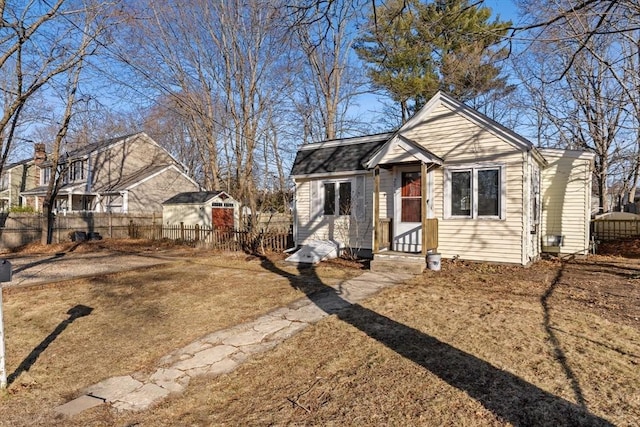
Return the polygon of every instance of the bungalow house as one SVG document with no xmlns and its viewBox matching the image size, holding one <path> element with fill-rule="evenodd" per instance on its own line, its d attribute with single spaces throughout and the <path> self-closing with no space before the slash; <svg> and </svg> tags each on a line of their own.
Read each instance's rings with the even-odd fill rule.
<svg viewBox="0 0 640 427">
<path fill-rule="evenodd" d="M 55 209 L 60 212 L 86 211 L 123 213 L 140 212 L 161 212 L 163 201 L 180 192 L 200 190 L 200 186 L 185 173 L 185 168 L 167 151 L 143 132 L 93 143 L 62 154 L 58 167 L 63 169 L 62 182 L 55 200 Z M 50 161 L 42 160 L 44 145 L 36 144 L 35 160 L 39 174 L 37 186 L 25 190 L 20 193 L 26 204 L 33 206 L 35 210 L 41 210 L 48 184 L 51 178 L 53 165 Z"/>
<path fill-rule="evenodd" d="M 408 255 L 424 261 L 425 255 L 436 251 L 446 258 L 509 263 L 525 265 L 537 259 L 543 251 L 588 254 L 592 155 L 576 151 L 536 149 L 529 141 L 448 95 L 439 92 L 418 112 L 396 132 L 327 141 L 300 146 L 291 173 L 295 187 L 294 238 L 298 246 L 314 240 L 332 240 L 342 247 L 374 255 L 374 263 L 386 256 Z"/>
</svg>

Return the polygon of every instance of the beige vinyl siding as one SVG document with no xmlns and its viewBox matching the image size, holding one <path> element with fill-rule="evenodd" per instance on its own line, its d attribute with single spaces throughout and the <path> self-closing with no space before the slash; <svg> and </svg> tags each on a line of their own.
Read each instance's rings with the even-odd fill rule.
<svg viewBox="0 0 640 427">
<path fill-rule="evenodd" d="M 463 259 L 477 261 L 494 261 L 522 264 L 524 259 L 523 234 L 523 181 L 526 171 L 526 153 L 494 135 L 488 129 L 481 127 L 442 105 L 433 111 L 429 119 L 429 125 L 416 126 L 402 134 L 424 146 L 436 155 L 444 159 L 444 166 L 434 170 L 434 207 L 435 215 L 439 220 L 439 245 L 438 250 L 444 258 L 459 257 Z M 503 175 L 500 179 L 506 179 L 505 192 L 506 213 L 504 219 L 479 219 L 455 218 L 445 219 L 444 174 L 445 168 L 467 165 L 477 166 L 488 165 L 502 165 Z"/>
<path fill-rule="evenodd" d="M 387 169 L 380 169 L 380 195 L 379 200 L 380 218 L 393 218 L 394 214 L 393 208 L 394 198 L 394 191 L 393 186 L 394 184 L 392 171 Z"/>
<path fill-rule="evenodd" d="M 511 162 L 505 162 L 504 175 L 501 179 L 506 179 L 506 215 L 504 219 L 465 218 L 456 218 L 444 219 L 444 206 L 447 202 L 444 197 L 444 169 L 440 168 L 435 171 L 434 176 L 434 206 L 435 214 L 439 221 L 439 245 L 438 250 L 444 258 L 460 257 L 462 259 L 477 261 L 496 261 L 521 264 L 523 247 L 522 242 L 523 233 L 522 198 L 522 180 L 523 174 L 521 154 L 517 154 Z"/>
<path fill-rule="evenodd" d="M 323 178 L 301 179 L 296 179 L 296 217 L 297 231 L 296 244 L 302 245 L 309 241 L 315 239 L 336 241 L 343 247 L 347 246 L 357 249 L 372 249 L 373 233 L 372 213 L 373 203 L 373 183 L 372 174 L 360 175 L 364 177 L 364 185 L 362 189 L 364 196 L 363 216 L 356 215 L 355 198 L 357 175 L 336 177 L 328 176 Z M 350 181 L 352 186 L 352 214 L 348 216 L 326 216 L 321 213 L 314 217 L 311 212 L 311 185 L 319 185 L 319 194 L 323 193 L 322 183 L 328 181 Z"/>
<path fill-rule="evenodd" d="M 542 183 L 541 187 L 542 203 L 542 226 L 543 250 L 550 252 L 559 252 L 565 254 L 574 254 L 587 255 L 589 245 L 589 229 L 591 185 L 591 157 L 582 152 L 545 149 L 541 149 L 542 154 L 549 161 L 549 166 L 542 170 Z M 564 235 L 564 244 L 559 249 L 545 246 L 545 235 Z"/>
</svg>

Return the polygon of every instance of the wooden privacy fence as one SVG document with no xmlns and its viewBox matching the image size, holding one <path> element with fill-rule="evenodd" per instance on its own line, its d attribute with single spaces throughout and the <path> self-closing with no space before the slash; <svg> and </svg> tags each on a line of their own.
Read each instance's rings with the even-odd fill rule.
<svg viewBox="0 0 640 427">
<path fill-rule="evenodd" d="M 247 231 L 215 229 L 198 225 L 186 225 L 182 224 L 172 225 L 137 225 L 132 222 L 129 226 L 129 237 L 153 240 L 166 239 L 194 243 L 214 249 L 233 251 L 253 251 L 258 250 L 267 251 L 282 252 L 293 245 L 292 235 L 288 233 L 268 233 L 261 232 L 257 234 Z"/>
<path fill-rule="evenodd" d="M 127 238 L 129 234 L 129 224 L 133 221 L 137 223 L 152 224 L 161 219 L 161 214 L 155 213 L 126 214 L 106 213 L 79 212 L 56 215 L 53 225 L 52 234 L 52 243 L 58 243 L 69 241 L 72 233 L 79 231 L 90 233 L 99 234 L 104 238 Z M 43 229 L 47 226 L 46 217 L 39 214 L 5 213 L 0 213 L 0 248 L 15 248 L 27 244 L 41 241 Z"/>
<path fill-rule="evenodd" d="M 601 241 L 608 241 L 622 239 L 636 238 L 640 237 L 640 220 L 610 219 L 596 219 L 591 221 L 591 237 L 596 240 Z"/>
</svg>

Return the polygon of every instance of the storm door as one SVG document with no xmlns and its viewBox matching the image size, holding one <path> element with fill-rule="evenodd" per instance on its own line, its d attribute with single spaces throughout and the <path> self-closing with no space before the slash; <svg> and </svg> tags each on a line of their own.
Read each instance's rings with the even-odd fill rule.
<svg viewBox="0 0 640 427">
<path fill-rule="evenodd" d="M 422 200 L 421 173 L 419 167 L 413 167 L 411 168 L 398 168 L 395 177 L 396 187 L 395 191 L 394 228 L 394 250 L 404 252 L 421 252 L 421 236 Z"/>
</svg>

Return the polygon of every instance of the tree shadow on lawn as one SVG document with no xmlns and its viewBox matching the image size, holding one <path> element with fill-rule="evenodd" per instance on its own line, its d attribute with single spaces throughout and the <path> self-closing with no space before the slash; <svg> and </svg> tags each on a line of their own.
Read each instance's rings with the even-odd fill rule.
<svg viewBox="0 0 640 427">
<path fill-rule="evenodd" d="M 60 323 L 58 325 L 44 340 L 33 349 L 30 353 L 20 364 L 13 373 L 7 377 L 7 384 L 10 385 L 24 372 L 28 372 L 40 356 L 57 337 L 71 324 L 78 318 L 90 315 L 93 310 L 92 307 L 81 305 L 76 305 L 68 310 L 67 313 L 69 317 Z"/>
<path fill-rule="evenodd" d="M 263 268 L 288 279 L 293 287 L 302 291 L 317 307 L 356 328 L 403 357 L 423 367 L 450 385 L 465 392 L 502 420 L 517 426 L 546 425 L 553 426 L 567 425 L 584 426 L 613 426 L 610 422 L 591 413 L 583 406 L 578 405 L 547 392 L 509 372 L 504 371 L 473 355 L 456 348 L 420 331 L 400 323 L 357 304 L 352 304 L 340 296 L 338 290 L 326 285 L 319 292 L 316 284 L 308 288 L 298 277 L 279 268 L 270 260 L 265 257 L 261 257 Z M 299 271 L 308 270 L 315 271 L 314 267 L 299 266 Z"/>
</svg>

